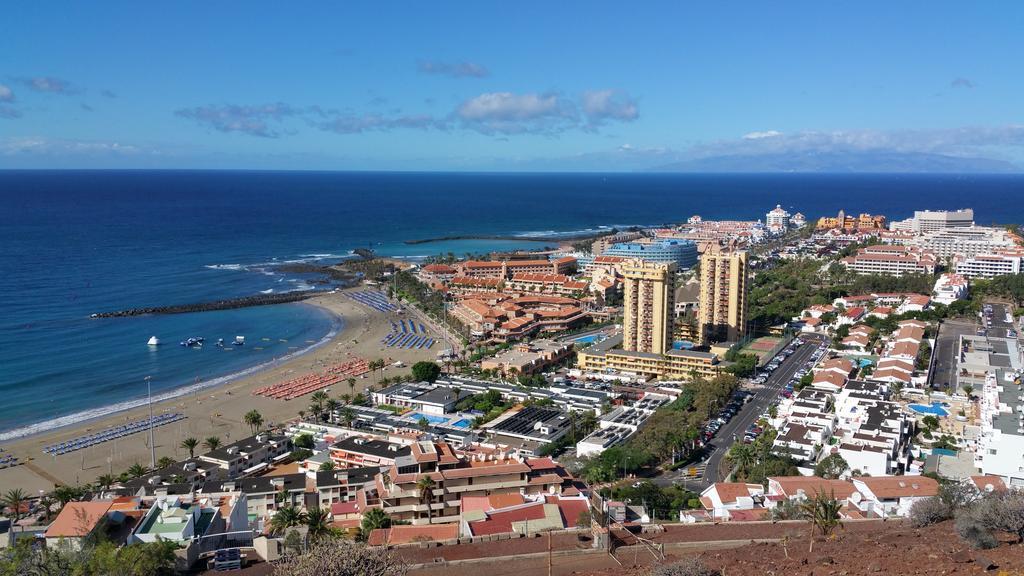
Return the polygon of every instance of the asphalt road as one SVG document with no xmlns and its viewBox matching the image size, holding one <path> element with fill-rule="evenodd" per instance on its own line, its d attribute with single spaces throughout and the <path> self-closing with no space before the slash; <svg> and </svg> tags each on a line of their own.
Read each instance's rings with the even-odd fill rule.
<svg viewBox="0 0 1024 576">
<path fill-rule="evenodd" d="M 960 335 L 974 335 L 979 325 L 977 321 L 959 320 L 948 320 L 943 322 L 939 330 L 934 350 L 935 360 L 931 377 L 931 383 L 933 387 L 941 389 L 946 385 L 955 383 L 958 352 L 957 348 Z"/>
<path fill-rule="evenodd" d="M 686 468 L 663 474 L 651 479 L 658 485 L 678 484 L 690 490 L 699 491 L 720 479 L 719 469 L 728 450 L 735 441 L 742 441 L 745 430 L 759 418 L 777 399 L 794 374 L 807 362 L 820 343 L 827 341 L 825 336 L 813 334 L 799 336 L 808 342 L 801 346 L 771 374 L 764 384 L 747 386 L 755 392 L 753 398 L 743 406 L 733 418 L 721 427 L 715 437 L 704 448 L 706 457 L 701 460 L 705 468 L 702 476 L 690 478 Z"/>
</svg>

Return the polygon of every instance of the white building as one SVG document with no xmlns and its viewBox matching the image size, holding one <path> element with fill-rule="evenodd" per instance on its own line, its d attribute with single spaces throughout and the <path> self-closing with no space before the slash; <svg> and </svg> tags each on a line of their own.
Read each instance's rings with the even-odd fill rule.
<svg viewBox="0 0 1024 576">
<path fill-rule="evenodd" d="M 839 260 L 850 270 L 858 274 L 882 274 L 900 277 L 905 274 L 934 274 L 936 263 L 936 257 L 933 252 L 905 246 L 893 245 L 876 245 L 859 249 L 855 255 Z"/>
<path fill-rule="evenodd" d="M 921 234 L 957 227 L 969 227 L 974 225 L 973 209 L 968 208 L 954 211 L 933 211 L 929 210 L 915 211 L 914 217 L 901 221 L 893 222 L 889 225 L 891 230 L 911 231 Z"/>
<path fill-rule="evenodd" d="M 780 234 L 786 231 L 790 225 L 790 214 L 785 210 L 781 208 L 781 205 L 777 205 L 773 210 L 769 211 L 766 215 L 766 228 L 773 234 Z"/>
<path fill-rule="evenodd" d="M 940 275 L 933 288 L 932 300 L 938 303 L 948 305 L 957 300 L 967 299 L 969 292 L 969 282 L 966 276 L 959 273 L 955 274 L 947 274 Z"/>
<path fill-rule="evenodd" d="M 958 275 L 975 278 L 990 278 L 998 276 L 1017 274 L 1021 272 L 1021 256 L 1008 253 L 993 253 L 991 254 L 979 254 L 975 256 L 958 260 L 955 267 Z"/>
<path fill-rule="evenodd" d="M 932 252 L 941 259 L 970 258 L 983 254 L 988 254 L 1003 250 L 1012 249 L 1016 246 L 1013 239 L 1006 230 L 999 228 L 973 226 L 967 227 L 948 228 L 924 234 L 913 243 L 917 246 Z"/>
<path fill-rule="evenodd" d="M 862 496 L 850 502 L 865 514 L 880 517 L 907 517 L 914 502 L 938 495 L 938 482 L 930 477 L 920 476 L 891 476 L 887 477 L 861 477 L 852 479 L 854 488 Z"/>
</svg>

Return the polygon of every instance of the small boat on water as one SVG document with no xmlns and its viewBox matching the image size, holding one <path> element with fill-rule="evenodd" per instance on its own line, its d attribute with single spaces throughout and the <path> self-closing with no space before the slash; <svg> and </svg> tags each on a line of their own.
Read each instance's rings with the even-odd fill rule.
<svg viewBox="0 0 1024 576">
<path fill-rule="evenodd" d="M 160 345 L 160 340 L 155 336 L 151 336 L 147 343 L 150 346 L 156 346 Z"/>
<path fill-rule="evenodd" d="M 236 336 L 233 345 L 237 346 L 241 346 L 244 345 L 245 341 L 245 337 L 243 336 Z"/>
<path fill-rule="evenodd" d="M 219 338 L 217 341 L 216 345 L 219 347 L 223 347 L 224 345 L 224 340 L 223 338 Z"/>
<path fill-rule="evenodd" d="M 204 341 L 204 337 L 192 337 L 180 342 L 180 345 L 186 347 L 201 346 Z"/>
</svg>

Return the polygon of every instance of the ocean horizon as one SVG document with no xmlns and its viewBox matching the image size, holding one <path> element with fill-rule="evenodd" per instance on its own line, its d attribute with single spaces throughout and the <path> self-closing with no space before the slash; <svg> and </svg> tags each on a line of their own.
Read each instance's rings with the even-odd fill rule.
<svg viewBox="0 0 1024 576">
<path fill-rule="evenodd" d="M 145 376 L 152 376 L 154 396 L 178 393 L 192 386 L 206 386 L 316 345 L 340 326 L 337 320 L 314 306 L 290 304 L 178 315 L 91 319 L 89 314 L 128 308 L 193 303 L 225 298 L 315 289 L 308 276 L 278 271 L 277 264 L 336 262 L 366 247 L 380 255 L 414 259 L 450 252 L 459 254 L 544 246 L 529 237 L 681 222 L 696 214 L 708 219 L 760 219 L 777 204 L 811 218 L 843 211 L 881 213 L 892 219 L 908 218 L 915 209 L 974 208 L 978 224 L 1024 223 L 1024 174 L 749 174 L 360 172 L 180 170 L 0 170 L 0 239 L 5 247 L 0 262 L 0 391 L 8 401 L 0 416 L 0 439 L 68 424 L 70 419 L 100 416 L 145 400 Z M 178 346 L 177 341 L 196 336 L 230 339 L 244 334 L 251 346 L 228 352 L 207 345 L 202 351 Z M 521 238 L 506 240 L 459 240 L 421 244 L 404 241 L 458 235 L 495 235 Z M 153 352 L 145 343 L 154 334 L 168 344 Z"/>
</svg>

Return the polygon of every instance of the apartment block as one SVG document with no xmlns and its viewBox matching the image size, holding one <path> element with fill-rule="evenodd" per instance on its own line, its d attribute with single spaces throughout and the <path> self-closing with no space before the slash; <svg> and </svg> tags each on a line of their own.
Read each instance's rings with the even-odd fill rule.
<svg viewBox="0 0 1024 576">
<path fill-rule="evenodd" d="M 671 349 L 672 343 L 674 311 L 675 274 L 676 266 L 672 263 L 653 263 L 635 259 L 622 268 L 624 279 L 624 331 L 623 348 L 628 351 L 662 354 Z"/>
<path fill-rule="evenodd" d="M 715 248 L 711 248 L 702 255 L 701 260 L 698 320 L 701 344 L 709 344 L 715 342 L 732 342 L 740 340 L 746 334 L 748 278 L 748 254 L 742 251 L 725 253 Z"/>
</svg>

